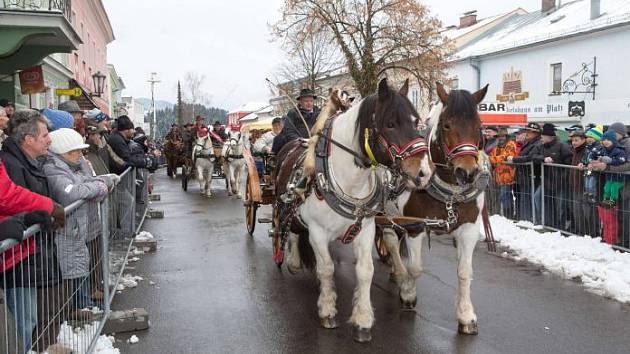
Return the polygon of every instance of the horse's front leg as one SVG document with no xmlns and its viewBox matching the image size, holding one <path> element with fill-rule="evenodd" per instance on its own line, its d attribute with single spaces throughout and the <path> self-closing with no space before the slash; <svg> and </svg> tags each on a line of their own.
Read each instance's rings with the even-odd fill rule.
<svg viewBox="0 0 630 354">
<path fill-rule="evenodd" d="M 322 326 L 329 329 L 336 328 L 338 325 L 336 319 L 337 312 L 336 305 L 337 296 L 334 283 L 334 264 L 328 247 L 329 241 L 328 236 L 324 229 L 312 222 L 309 226 L 309 241 L 315 255 L 316 263 L 316 272 L 320 285 L 320 294 L 318 300 L 318 313 Z"/>
<path fill-rule="evenodd" d="M 208 168 L 203 170 L 203 174 L 204 190 L 203 192 L 205 196 L 210 197 L 212 196 L 211 190 L 212 178 L 212 173 L 214 166 L 211 162 Z"/>
<path fill-rule="evenodd" d="M 353 305 L 353 309 L 350 321 L 353 325 L 353 336 L 355 341 L 362 342 L 367 342 L 371 341 L 371 331 L 374 321 L 374 314 L 370 297 L 370 290 L 373 277 L 374 269 L 373 261 L 371 252 L 375 235 L 375 227 L 374 218 L 363 220 L 363 227 L 352 243 L 356 259 L 355 269 L 357 282 L 354 294 Z"/>
<path fill-rule="evenodd" d="M 234 176 L 234 181 L 233 186 L 234 194 L 236 194 L 237 198 L 241 198 L 242 197 L 241 190 L 240 186 L 242 182 L 241 179 L 242 167 L 237 163 L 235 167 L 233 172 L 235 177 Z"/>
<path fill-rule="evenodd" d="M 471 299 L 470 294 L 470 290 L 473 272 L 472 263 L 472 258 L 475 246 L 479 237 L 480 225 L 479 221 L 475 223 L 469 223 L 461 225 L 455 232 L 455 236 L 457 240 L 457 250 L 458 266 L 457 270 L 458 280 L 458 284 L 456 306 L 456 313 L 459 324 L 458 327 L 458 332 L 462 334 L 467 334 L 476 335 L 478 332 L 477 319 Z"/>
<path fill-rule="evenodd" d="M 225 181 L 226 179 L 226 188 L 228 196 L 232 196 L 233 194 L 233 188 L 232 190 L 233 182 L 233 176 L 231 168 L 231 166 L 229 163 L 223 165 L 223 169 L 224 173 L 226 176 Z"/>
</svg>

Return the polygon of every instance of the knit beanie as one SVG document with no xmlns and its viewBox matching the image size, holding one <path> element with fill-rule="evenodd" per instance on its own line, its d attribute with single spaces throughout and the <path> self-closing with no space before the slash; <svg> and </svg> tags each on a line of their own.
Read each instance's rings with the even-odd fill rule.
<svg viewBox="0 0 630 354">
<path fill-rule="evenodd" d="M 627 130 L 626 126 L 622 123 L 620 122 L 616 122 L 609 126 L 608 131 L 612 131 L 611 130 L 623 136 L 623 137 L 627 136 Z"/>
<path fill-rule="evenodd" d="M 46 108 L 42 110 L 42 115 L 48 119 L 50 123 L 49 127 L 49 131 L 54 131 L 61 128 L 72 128 L 74 124 L 74 119 L 71 114 L 65 111 L 50 109 Z"/>
<path fill-rule="evenodd" d="M 66 128 L 61 128 L 50 133 L 51 143 L 48 149 L 52 152 L 60 155 L 72 151 L 85 149 L 89 147 L 89 145 L 84 143 L 83 137 L 79 133 L 72 129 Z"/>
<path fill-rule="evenodd" d="M 610 129 L 605 133 L 603 135 L 602 140 L 609 140 L 615 144 L 617 143 L 616 131 Z"/>
<path fill-rule="evenodd" d="M 596 126 L 596 127 L 589 129 L 586 133 L 586 137 L 590 137 L 596 140 L 597 141 L 601 141 L 603 136 L 603 134 L 601 126 Z"/>
</svg>

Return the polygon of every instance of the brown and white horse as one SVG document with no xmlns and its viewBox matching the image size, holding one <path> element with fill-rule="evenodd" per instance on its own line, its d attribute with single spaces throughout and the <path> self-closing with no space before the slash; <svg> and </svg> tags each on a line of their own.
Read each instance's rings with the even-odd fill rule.
<svg viewBox="0 0 630 354">
<path fill-rule="evenodd" d="M 486 95 L 488 86 L 472 94 L 464 90 L 455 90 L 447 93 L 442 85 L 438 83 L 437 90 L 440 101 L 432 110 L 430 116 L 424 123 L 431 129 L 430 140 L 430 154 L 436 169 L 429 186 L 424 190 L 418 190 L 403 194 L 397 201 L 399 211 L 405 216 L 423 219 L 441 220 L 446 222 L 446 226 L 438 231 L 455 237 L 457 250 L 457 270 L 458 282 L 456 306 L 456 315 L 459 323 L 458 332 L 464 334 L 478 334 L 477 319 L 470 296 L 470 289 L 472 277 L 472 257 L 475 246 L 480 237 L 480 229 L 482 222 L 482 210 L 484 205 L 483 180 L 487 175 L 485 155 L 478 150 L 481 143 L 481 122 L 476 108 Z M 385 228 L 382 233 L 391 261 L 394 277 L 400 289 L 401 305 L 403 309 L 413 309 L 417 304 L 416 281 L 423 271 L 421 252 L 423 239 L 427 236 L 427 232 L 423 231 L 416 235 L 410 234 L 399 240 L 399 235 L 392 229 Z M 401 247 L 406 248 L 405 257 L 401 256 Z"/>
<path fill-rule="evenodd" d="M 370 166 L 369 160 L 406 174 L 410 188 L 422 187 L 427 184 L 433 171 L 424 139 L 415 128 L 420 118 L 407 96 L 408 82 L 397 92 L 388 87 L 387 81 L 383 79 L 379 84 L 377 93 L 364 99 L 345 112 L 329 119 L 325 129 L 320 136 L 321 146 L 317 151 L 318 161 L 312 190 L 302 203 L 289 204 L 281 200 L 288 182 L 280 177 L 297 169 L 294 156 L 301 153 L 293 142 L 288 144 L 278 153 L 278 165 L 276 176 L 276 197 L 280 198 L 275 207 L 294 211 L 291 215 L 290 251 L 288 259 L 289 270 L 295 272 L 303 265 L 309 268 L 315 268 L 320 287 L 320 294 L 317 303 L 322 326 L 326 328 L 337 328 L 336 294 L 333 275 L 335 266 L 329 248 L 333 242 L 341 240 L 354 250 L 356 261 L 355 271 L 357 279 L 350 322 L 354 328 L 354 339 L 362 343 L 371 340 L 371 329 L 374 323 L 374 314 L 370 298 L 370 291 L 374 269 L 371 249 L 374 241 L 375 227 L 373 208 L 380 208 L 379 198 L 385 190 L 375 169 Z"/>
</svg>

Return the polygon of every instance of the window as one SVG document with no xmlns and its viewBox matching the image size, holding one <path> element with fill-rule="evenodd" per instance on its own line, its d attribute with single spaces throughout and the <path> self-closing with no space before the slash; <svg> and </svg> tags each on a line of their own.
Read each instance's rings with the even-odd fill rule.
<svg viewBox="0 0 630 354">
<path fill-rule="evenodd" d="M 552 80 L 552 93 L 560 93 L 562 89 L 562 64 L 560 63 L 554 63 L 556 64 L 551 64 Z"/>
</svg>

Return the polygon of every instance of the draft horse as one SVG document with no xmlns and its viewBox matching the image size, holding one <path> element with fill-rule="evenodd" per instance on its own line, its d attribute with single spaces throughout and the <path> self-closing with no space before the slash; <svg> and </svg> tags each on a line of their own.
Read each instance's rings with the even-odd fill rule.
<svg viewBox="0 0 630 354">
<path fill-rule="evenodd" d="M 167 161 L 167 175 L 170 177 L 175 178 L 177 174 L 177 168 L 183 164 L 184 160 L 184 142 L 182 137 L 179 132 L 175 129 L 171 129 L 171 130 L 166 137 L 166 142 L 164 147 L 164 151 L 165 157 Z"/>
<path fill-rule="evenodd" d="M 243 144 L 240 132 L 235 132 L 230 130 L 228 133 L 228 137 L 227 141 L 224 145 L 222 152 L 222 155 L 225 161 L 223 165 L 226 178 L 226 188 L 229 196 L 235 195 L 238 199 L 242 197 L 242 187 L 241 189 L 242 181 L 242 174 L 245 164 L 243 153 Z"/>
<path fill-rule="evenodd" d="M 371 251 L 375 233 L 374 215 L 381 209 L 383 196 L 387 189 L 380 177 L 380 173 L 372 166 L 379 165 L 406 176 L 405 186 L 409 188 L 424 187 L 428 182 L 433 170 L 428 157 L 426 140 L 415 129 L 420 117 L 407 97 L 408 80 L 398 92 L 390 88 L 384 78 L 378 85 L 377 93 L 366 98 L 345 112 L 329 118 L 320 116 L 327 120 L 320 132 L 314 131 L 320 137 L 316 151 L 315 172 L 303 200 L 287 198 L 295 181 L 302 178 L 300 158 L 307 147 L 301 141 L 295 141 L 286 145 L 278 154 L 278 165 L 275 175 L 277 201 L 273 209 L 283 211 L 276 215 L 288 228 L 289 245 L 288 270 L 293 273 L 304 267 L 315 270 L 320 286 L 318 312 L 323 328 L 334 328 L 338 327 L 336 302 L 337 296 L 333 280 L 334 264 L 329 248 L 331 242 L 338 240 L 352 247 L 356 258 L 355 268 L 357 281 L 350 322 L 353 326 L 353 336 L 356 341 L 366 342 L 371 340 L 371 329 L 374 323 L 374 315 L 370 297 L 370 290 L 374 269 Z M 285 231 L 274 226 L 274 233 Z"/>
<path fill-rule="evenodd" d="M 458 332 L 462 334 L 478 334 L 477 318 L 470 296 L 470 289 L 473 271 L 472 266 L 473 251 L 480 236 L 480 229 L 482 221 L 487 228 L 487 211 L 483 218 L 484 200 L 484 191 L 490 177 L 489 169 L 485 155 L 480 149 L 481 139 L 481 121 L 477 111 L 477 106 L 486 95 L 488 86 L 474 93 L 463 90 L 453 90 L 447 93 L 442 84 L 438 83 L 437 90 L 439 101 L 433 108 L 428 119 L 422 122 L 431 132 L 429 136 L 430 156 L 436 167 L 435 172 L 426 190 L 416 190 L 402 195 L 397 202 L 399 210 L 406 217 L 435 221 L 432 228 L 421 228 L 421 232 L 395 232 L 393 228 L 384 228 L 383 237 L 389 254 L 395 280 L 399 286 L 402 309 L 413 309 L 417 304 L 416 281 L 423 271 L 421 252 L 423 239 L 431 232 L 453 235 L 457 250 L 457 269 L 458 283 L 456 305 L 456 315 L 459 323 Z M 401 248 L 406 248 L 405 257 L 401 256 Z"/>
<path fill-rule="evenodd" d="M 207 197 L 212 197 L 211 189 L 212 177 L 212 173 L 214 169 L 214 166 L 218 158 L 215 153 L 209 133 L 204 135 L 197 137 L 195 145 L 193 148 L 192 157 L 197 175 L 196 176 L 200 186 L 200 194 Z"/>
</svg>

